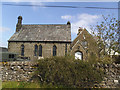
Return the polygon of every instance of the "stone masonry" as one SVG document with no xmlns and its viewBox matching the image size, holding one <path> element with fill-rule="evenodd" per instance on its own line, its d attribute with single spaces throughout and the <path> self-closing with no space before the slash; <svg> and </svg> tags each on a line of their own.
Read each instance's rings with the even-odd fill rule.
<svg viewBox="0 0 120 90">
<path fill-rule="evenodd" d="M 1 71 L 2 75 L 2 81 L 29 81 L 29 80 L 32 76 L 33 72 L 35 71 L 37 67 L 37 63 L 29 61 L 17 61 L 15 62 L 5 62 L 3 63 L 2 72 Z"/>
<path fill-rule="evenodd" d="M 99 84 L 95 84 L 96 87 L 109 88 L 120 88 L 120 64 L 116 64 L 115 63 L 111 64 L 99 64 L 95 67 L 102 70 L 103 70 L 105 74 L 105 77 L 104 77 L 102 82 Z"/>
<path fill-rule="evenodd" d="M 15 52 L 19 54 L 20 56 L 21 54 L 21 46 L 23 43 L 25 48 L 24 52 L 25 56 L 24 54 L 25 57 L 30 57 L 31 60 L 35 60 L 39 59 L 39 55 L 37 56 L 34 55 L 34 51 L 35 45 L 39 45 L 37 46 L 42 45 L 42 57 L 48 57 L 53 56 L 53 45 L 56 45 L 57 49 L 57 56 L 65 56 L 65 53 L 66 43 L 40 43 L 34 42 L 28 43 L 30 42 L 23 42 L 25 43 L 21 42 L 9 42 L 9 47 L 8 45 L 9 52 Z M 67 44 L 67 51 L 69 51 L 70 44 Z"/>
<path fill-rule="evenodd" d="M 2 68 L 1 67 L 2 72 L 0 72 L 1 75 L 2 73 L 2 81 L 30 81 L 32 76 L 34 72 L 38 66 L 39 65 L 35 62 L 27 61 L 17 61 L 13 62 L 7 62 L 5 63 L 4 61 Z M 108 88 L 120 88 L 120 64 L 116 64 L 115 63 L 111 64 L 102 64 L 92 65 L 98 69 L 101 69 L 106 72 L 104 73 L 106 74 L 103 81 L 101 83 L 97 83 L 96 82 L 95 87 Z"/>
<path fill-rule="evenodd" d="M 19 16 L 18 19 L 18 21 L 16 25 L 16 32 L 12 35 L 8 41 L 8 51 L 11 52 L 17 53 L 20 56 L 29 57 L 31 61 L 32 60 L 35 60 L 40 58 L 44 58 L 54 56 L 53 53 L 53 46 L 55 45 L 57 49 L 57 51 L 55 48 L 55 52 L 58 53 L 54 55 L 57 56 L 65 56 L 67 53 L 71 43 L 71 25 L 69 21 L 65 24 L 22 24 L 22 16 Z M 42 47 L 42 49 L 35 48 L 35 45 L 41 45 Z M 36 54 L 33 53 L 37 51 L 40 50 L 40 55 Z"/>
</svg>

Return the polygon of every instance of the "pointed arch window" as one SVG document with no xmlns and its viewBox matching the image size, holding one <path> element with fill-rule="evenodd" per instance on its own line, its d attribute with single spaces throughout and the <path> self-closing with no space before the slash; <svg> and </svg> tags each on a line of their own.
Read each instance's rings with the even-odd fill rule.
<svg viewBox="0 0 120 90">
<path fill-rule="evenodd" d="M 67 54 L 67 42 L 65 45 L 65 57 Z"/>
<path fill-rule="evenodd" d="M 57 54 L 56 49 L 57 51 L 57 48 L 55 44 L 53 47 L 53 56 L 56 56 Z"/>
<path fill-rule="evenodd" d="M 21 48 L 21 56 L 24 56 L 24 45 L 22 43 Z"/>
<path fill-rule="evenodd" d="M 39 46 L 35 45 L 34 56 L 37 56 L 38 52 L 38 47 Z"/>
<path fill-rule="evenodd" d="M 43 57 L 42 56 L 42 45 L 39 45 L 39 56 Z"/>
</svg>

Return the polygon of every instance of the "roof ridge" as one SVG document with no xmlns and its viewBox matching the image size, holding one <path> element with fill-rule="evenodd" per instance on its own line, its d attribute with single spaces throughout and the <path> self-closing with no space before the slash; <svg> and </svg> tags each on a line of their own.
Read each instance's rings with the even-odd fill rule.
<svg viewBox="0 0 120 90">
<path fill-rule="evenodd" d="M 32 26 L 39 25 L 68 25 L 66 24 L 21 24 L 25 26 L 34 25 Z"/>
<path fill-rule="evenodd" d="M 71 42 L 71 27 L 67 27 L 69 26 L 66 24 L 23 24 L 23 25 L 19 31 L 19 32 L 14 33 L 14 35 L 8 40 L 11 41 L 16 41 L 14 40 L 19 41 L 19 40 L 22 41 L 40 41 L 38 40 L 43 41 L 52 41 L 50 40 L 57 41 L 55 40 L 59 41 L 58 40 L 60 41 L 64 41 L 64 40 L 68 41 L 70 40 Z"/>
</svg>

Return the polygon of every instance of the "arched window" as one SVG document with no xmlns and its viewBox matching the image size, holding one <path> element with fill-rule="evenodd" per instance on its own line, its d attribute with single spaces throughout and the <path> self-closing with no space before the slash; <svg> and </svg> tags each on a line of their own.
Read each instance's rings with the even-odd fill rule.
<svg viewBox="0 0 120 90">
<path fill-rule="evenodd" d="M 39 56 L 43 57 L 42 56 L 42 45 L 39 45 Z"/>
<path fill-rule="evenodd" d="M 38 47 L 39 46 L 35 45 L 34 56 L 37 56 L 38 54 Z"/>
<path fill-rule="evenodd" d="M 75 54 L 75 59 L 78 59 L 83 60 L 83 53 L 80 51 L 76 51 Z"/>
<path fill-rule="evenodd" d="M 21 56 L 24 56 L 24 45 L 22 43 L 21 48 Z"/>
<path fill-rule="evenodd" d="M 57 52 L 56 51 L 57 48 L 55 44 L 53 47 L 53 56 L 56 56 Z"/>
<path fill-rule="evenodd" d="M 65 57 L 67 54 L 67 42 L 65 45 Z"/>
</svg>

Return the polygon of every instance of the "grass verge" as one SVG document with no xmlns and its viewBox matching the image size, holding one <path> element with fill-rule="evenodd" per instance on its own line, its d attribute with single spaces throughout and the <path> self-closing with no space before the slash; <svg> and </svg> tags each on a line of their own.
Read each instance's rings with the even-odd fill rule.
<svg viewBox="0 0 120 90">
<path fill-rule="evenodd" d="M 7 82 L 2 82 L 2 88 L 40 88 L 40 84 L 38 83 L 24 82 L 10 81 L 5 81 Z"/>
</svg>

